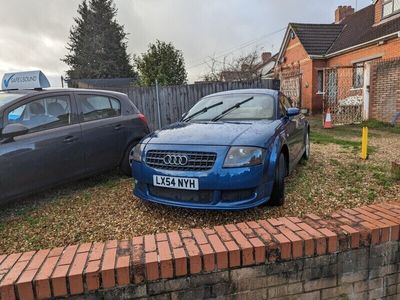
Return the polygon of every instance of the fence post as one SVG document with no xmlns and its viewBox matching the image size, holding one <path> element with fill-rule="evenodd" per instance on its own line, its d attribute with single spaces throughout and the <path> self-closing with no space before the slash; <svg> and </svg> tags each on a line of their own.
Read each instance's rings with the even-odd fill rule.
<svg viewBox="0 0 400 300">
<path fill-rule="evenodd" d="M 157 129 L 161 129 L 162 128 L 161 117 L 161 113 L 160 106 L 159 93 L 158 82 L 157 78 L 155 82 L 156 88 L 156 99 L 157 103 L 158 117 L 158 126 L 159 128 Z"/>
</svg>

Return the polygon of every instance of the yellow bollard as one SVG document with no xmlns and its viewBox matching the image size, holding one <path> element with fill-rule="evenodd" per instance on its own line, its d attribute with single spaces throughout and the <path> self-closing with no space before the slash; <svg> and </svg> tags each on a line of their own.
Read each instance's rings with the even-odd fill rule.
<svg viewBox="0 0 400 300">
<path fill-rule="evenodd" d="M 368 150 L 368 127 L 363 127 L 362 130 L 362 138 L 361 155 L 361 159 L 366 160 L 368 157 L 367 148 Z"/>
</svg>

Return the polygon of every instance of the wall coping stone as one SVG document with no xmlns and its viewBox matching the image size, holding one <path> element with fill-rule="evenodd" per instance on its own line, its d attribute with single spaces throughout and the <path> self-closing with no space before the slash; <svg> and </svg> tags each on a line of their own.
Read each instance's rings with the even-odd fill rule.
<svg viewBox="0 0 400 300">
<path fill-rule="evenodd" d="M 81 244 L 36 251 L 0 255 L 0 299 L 44 299 L 86 294 L 118 287 L 137 286 L 149 282 L 189 276 L 193 274 L 201 274 L 224 271 L 232 269 L 332 254 L 348 250 L 368 247 L 400 239 L 400 202 L 387 202 L 351 209 L 344 209 L 323 218 L 314 214 L 308 214 L 303 217 L 284 217 L 216 226 L 212 228 L 199 228 L 174 232 L 153 234 L 122 240 L 114 240 Z"/>
</svg>

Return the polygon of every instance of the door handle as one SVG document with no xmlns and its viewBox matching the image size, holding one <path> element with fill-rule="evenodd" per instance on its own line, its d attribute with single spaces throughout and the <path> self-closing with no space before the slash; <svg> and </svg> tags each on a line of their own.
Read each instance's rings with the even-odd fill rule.
<svg viewBox="0 0 400 300">
<path fill-rule="evenodd" d="M 118 130 L 122 129 L 123 126 L 120 124 L 116 125 L 115 124 L 114 130 Z"/>
<path fill-rule="evenodd" d="M 66 137 L 65 138 L 63 142 L 68 144 L 73 142 L 77 139 L 72 136 L 68 136 Z"/>
</svg>

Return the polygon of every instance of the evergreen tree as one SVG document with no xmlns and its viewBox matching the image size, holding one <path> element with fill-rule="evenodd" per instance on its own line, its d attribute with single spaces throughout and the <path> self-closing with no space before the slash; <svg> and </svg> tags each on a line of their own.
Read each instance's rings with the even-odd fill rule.
<svg viewBox="0 0 400 300">
<path fill-rule="evenodd" d="M 153 85 L 157 79 L 159 85 L 179 85 L 187 82 L 187 75 L 182 51 L 175 48 L 172 43 L 168 43 L 157 40 L 155 44 L 150 44 L 148 50 L 139 57 L 135 57 L 136 66 L 139 72 L 140 83 L 145 86 Z"/>
<path fill-rule="evenodd" d="M 63 60 L 70 68 L 67 72 L 67 76 L 71 79 L 88 78 L 118 78 L 135 76 L 127 50 L 126 34 L 123 26 L 119 25 L 116 20 L 117 10 L 112 0 L 90 0 L 89 5 L 85 0 L 79 5 L 78 12 L 78 17 L 74 18 L 75 24 L 70 31 L 69 43 L 67 45 L 68 54 Z"/>
</svg>

